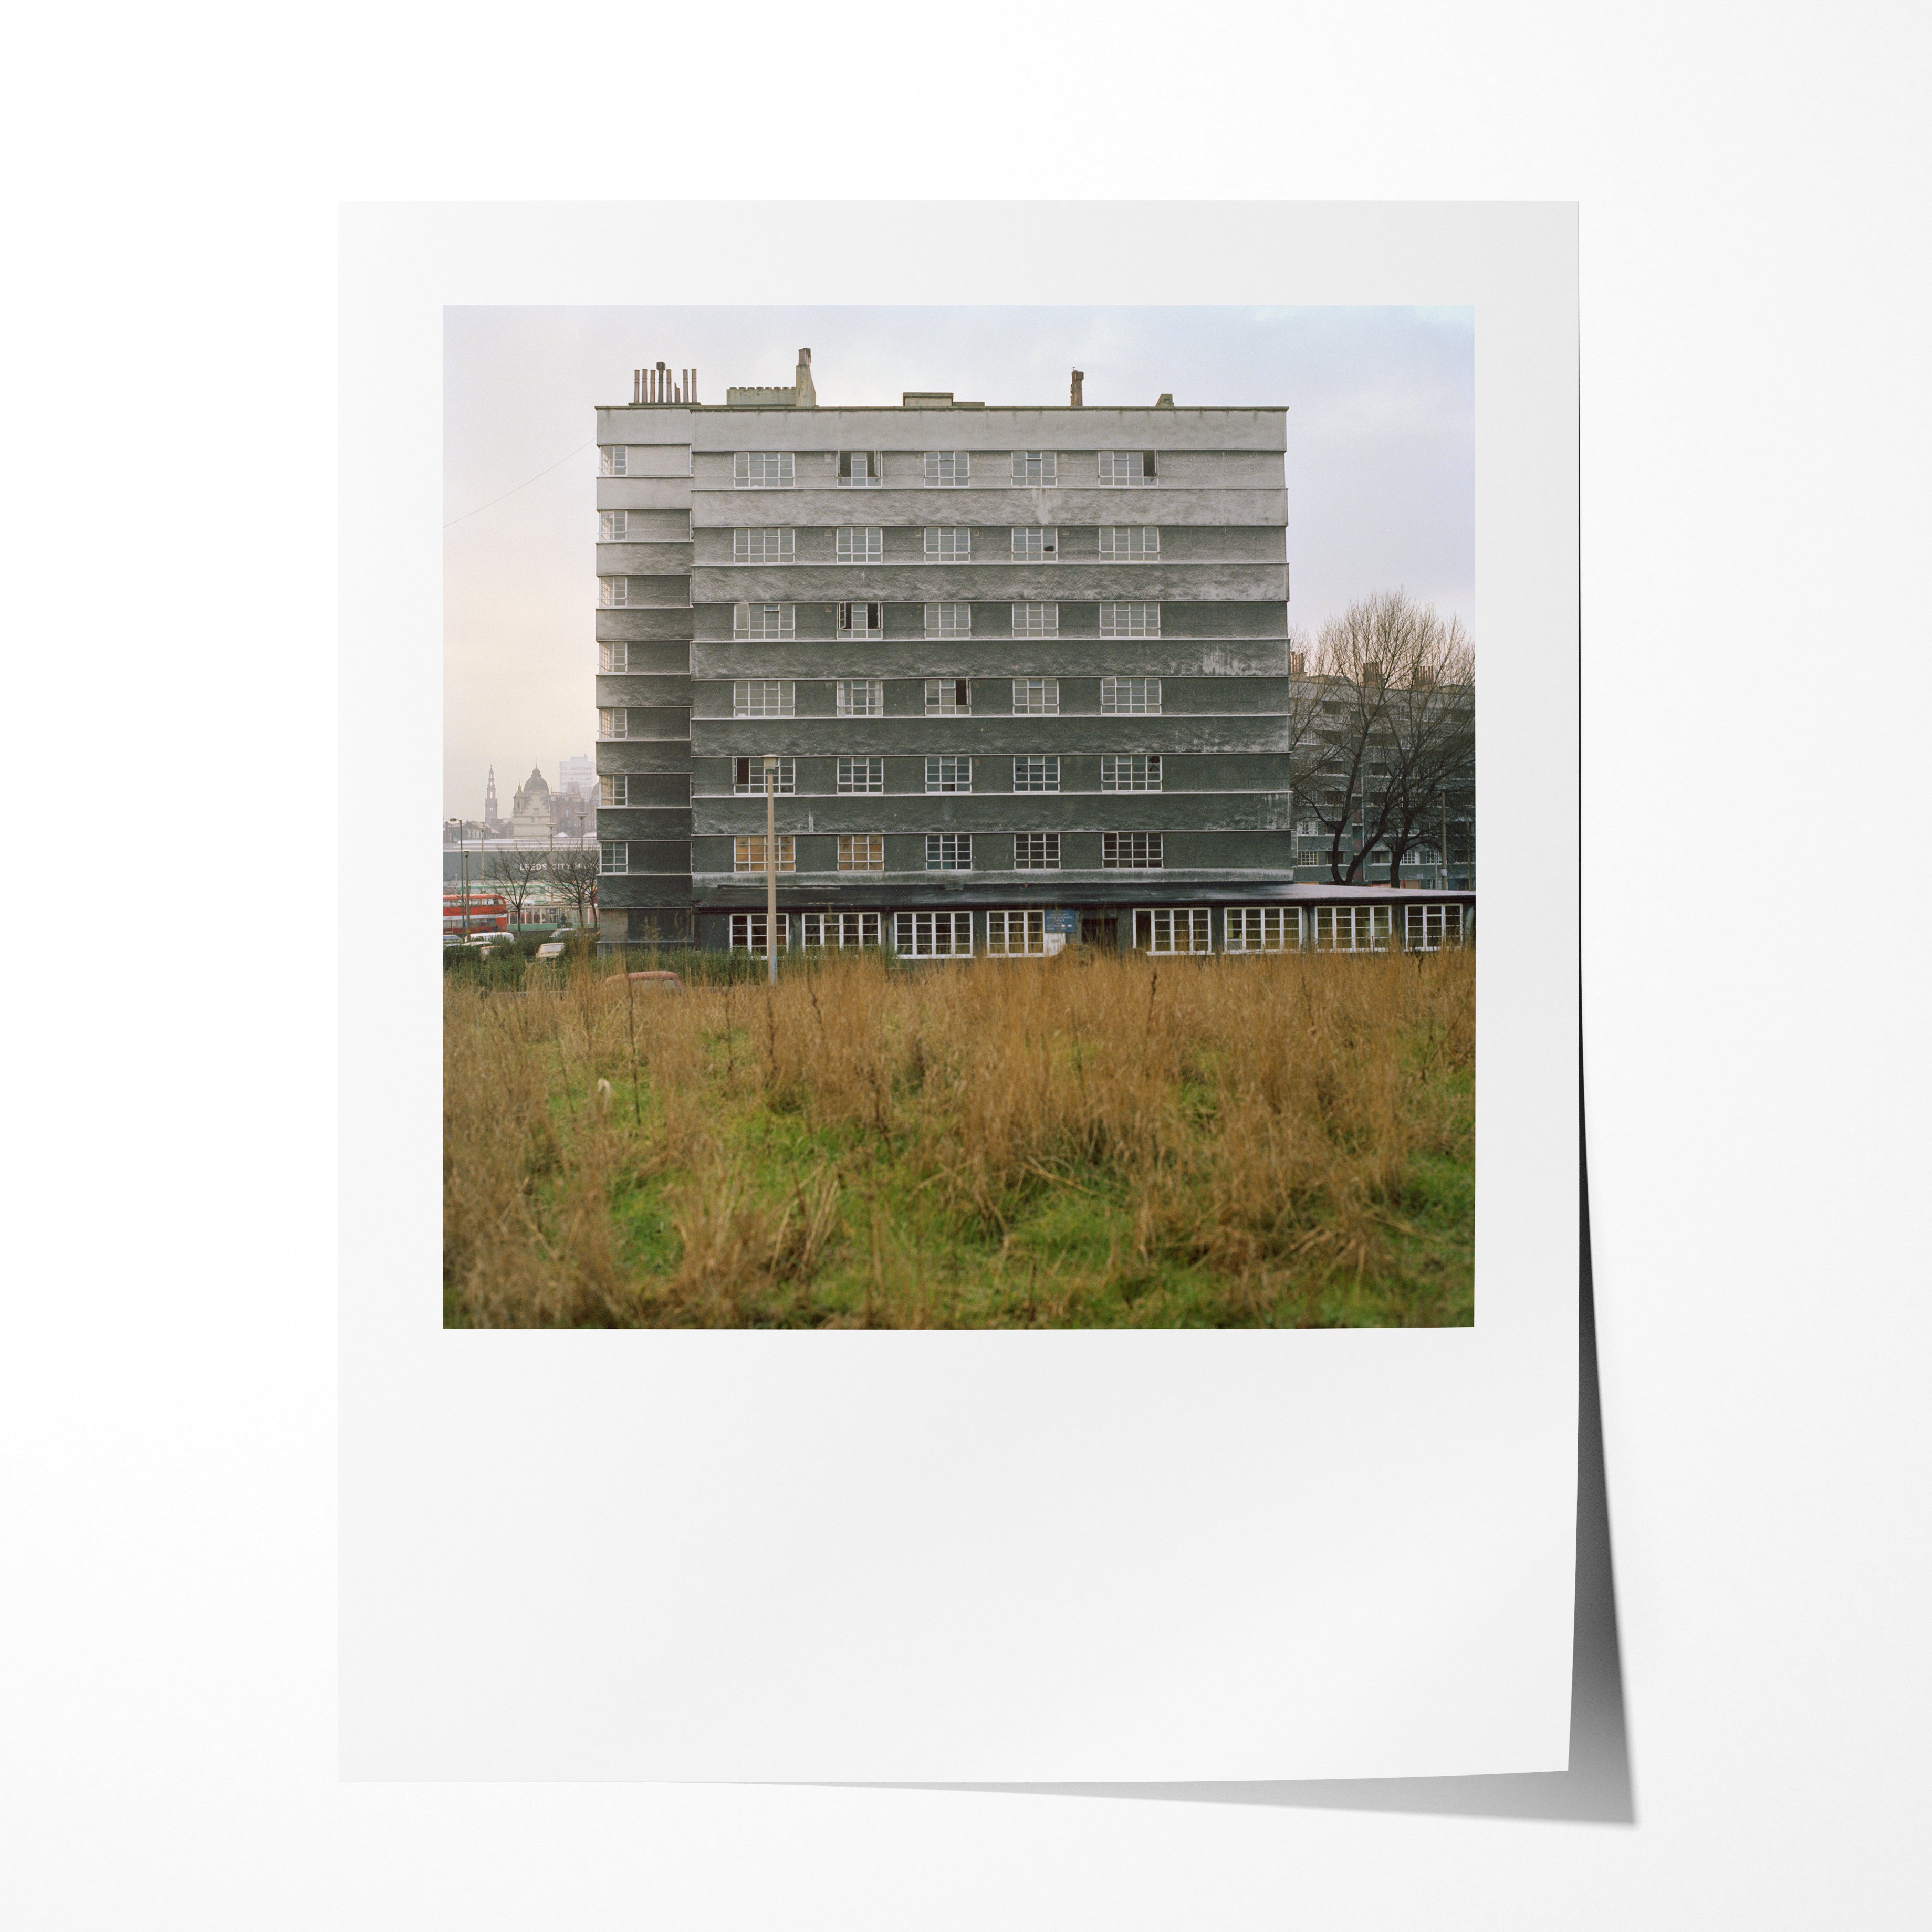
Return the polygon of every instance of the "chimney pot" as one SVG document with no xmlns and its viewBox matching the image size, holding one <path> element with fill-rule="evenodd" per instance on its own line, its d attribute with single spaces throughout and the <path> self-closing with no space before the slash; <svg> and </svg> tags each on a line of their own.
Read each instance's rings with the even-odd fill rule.
<svg viewBox="0 0 1932 1932">
<path fill-rule="evenodd" d="M 1084 373 L 1076 368 L 1071 373 L 1070 393 L 1070 406 L 1084 406 L 1083 386 Z"/>
</svg>

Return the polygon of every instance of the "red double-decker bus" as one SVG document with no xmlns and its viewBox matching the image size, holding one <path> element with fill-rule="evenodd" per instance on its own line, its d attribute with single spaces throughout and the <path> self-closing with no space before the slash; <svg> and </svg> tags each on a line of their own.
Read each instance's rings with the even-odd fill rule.
<svg viewBox="0 0 1932 1932">
<path fill-rule="evenodd" d="M 472 890 L 467 896 L 466 926 L 465 895 L 460 890 L 446 890 L 443 897 L 443 932 L 446 938 L 474 937 L 490 933 L 508 933 L 510 908 L 507 898 L 501 893 Z"/>
</svg>

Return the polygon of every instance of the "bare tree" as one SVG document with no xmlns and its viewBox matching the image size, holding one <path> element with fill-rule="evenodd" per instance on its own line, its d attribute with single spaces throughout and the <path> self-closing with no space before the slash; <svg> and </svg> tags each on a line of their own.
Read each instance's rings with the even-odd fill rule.
<svg viewBox="0 0 1932 1932">
<path fill-rule="evenodd" d="M 600 871 L 600 852 L 598 845 L 560 848 L 549 854 L 549 876 L 554 885 L 573 902 L 580 925 L 591 924 L 590 910 L 594 903 Z"/>
<path fill-rule="evenodd" d="M 1448 809 L 1463 818 L 1473 811 L 1474 651 L 1461 626 L 1396 592 L 1362 600 L 1323 627 L 1304 663 L 1307 722 L 1289 756 L 1298 823 L 1313 823 L 1326 838 L 1328 866 L 1336 884 L 1358 883 L 1372 852 L 1387 849 L 1392 884 L 1408 851 L 1436 842 Z"/>
<path fill-rule="evenodd" d="M 544 848 L 511 846 L 498 848 L 488 855 L 488 862 L 509 904 L 512 928 L 523 924 L 524 905 L 547 878 L 551 854 Z"/>
</svg>

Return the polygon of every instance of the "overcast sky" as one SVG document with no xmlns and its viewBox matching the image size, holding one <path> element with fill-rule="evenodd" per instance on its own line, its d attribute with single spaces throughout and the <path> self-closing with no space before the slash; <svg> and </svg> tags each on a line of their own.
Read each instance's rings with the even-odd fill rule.
<svg viewBox="0 0 1932 1932">
<path fill-rule="evenodd" d="M 696 367 L 700 401 L 722 402 L 726 386 L 790 383 L 800 346 L 810 346 L 820 405 L 896 404 L 906 389 L 945 390 L 989 404 L 1064 404 L 1072 367 L 1084 370 L 1087 403 L 1150 404 L 1166 390 L 1179 405 L 1286 406 L 1292 626 L 1309 633 L 1354 598 L 1398 587 L 1474 628 L 1474 312 L 1468 308 L 698 308 L 649 309 L 469 307 L 446 310 L 445 815 L 480 816 L 488 769 L 494 764 L 502 809 L 535 764 L 554 786 L 560 758 L 594 749 L 594 406 L 628 403 L 637 366 Z"/>
</svg>

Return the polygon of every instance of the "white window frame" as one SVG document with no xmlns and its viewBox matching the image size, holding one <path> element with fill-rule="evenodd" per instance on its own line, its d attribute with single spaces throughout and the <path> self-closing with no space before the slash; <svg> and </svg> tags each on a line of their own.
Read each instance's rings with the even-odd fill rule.
<svg viewBox="0 0 1932 1932">
<path fill-rule="evenodd" d="M 598 707 L 598 734 L 600 740 L 614 741 L 628 739 L 628 708 L 621 707 Z"/>
<path fill-rule="evenodd" d="M 924 484 L 929 488 L 964 488 L 970 486 L 970 452 L 958 450 L 924 452 Z"/>
<path fill-rule="evenodd" d="M 1098 608 L 1098 634 L 1102 638 L 1139 637 L 1156 638 L 1161 636 L 1160 605 L 1156 601 L 1101 602 Z"/>
<path fill-rule="evenodd" d="M 884 832 L 838 834 L 836 854 L 836 869 L 842 874 L 879 874 L 885 871 L 885 842 Z"/>
<path fill-rule="evenodd" d="M 1101 755 L 1101 788 L 1103 792 L 1132 792 L 1156 793 L 1162 791 L 1162 755 L 1159 754 L 1116 754 Z M 1126 783 L 1121 782 L 1121 766 L 1126 766 Z"/>
<path fill-rule="evenodd" d="M 970 755 L 928 754 L 925 760 L 924 788 L 928 795 L 968 795 L 972 793 L 972 760 Z M 952 767 L 952 783 L 945 783 L 946 770 Z"/>
<path fill-rule="evenodd" d="M 972 914 L 966 911 L 936 911 L 930 912 L 898 912 L 895 916 L 895 949 L 900 956 L 914 958 L 970 957 L 973 952 Z"/>
<path fill-rule="evenodd" d="M 842 717 L 884 716 L 884 680 L 878 678 L 837 680 L 835 688 L 835 714 Z"/>
<path fill-rule="evenodd" d="M 628 774 L 604 774 L 599 776 L 598 806 L 622 809 L 628 806 Z"/>
<path fill-rule="evenodd" d="M 1012 758 L 1012 790 L 1016 794 L 1030 795 L 1058 794 L 1060 789 L 1060 758 L 1058 754 L 1017 754 Z M 1051 780 L 1036 785 L 1022 780 L 1031 778 L 1030 766 L 1040 766 L 1042 780 Z"/>
<path fill-rule="evenodd" d="M 740 602 L 734 604 L 734 637 L 735 641 L 790 639 L 796 634 L 796 605 L 790 603 Z"/>
<path fill-rule="evenodd" d="M 628 640 L 602 640 L 599 644 L 599 670 L 606 674 L 622 674 L 628 670 Z"/>
<path fill-rule="evenodd" d="M 600 876 L 613 876 L 628 874 L 628 841 L 600 841 Z"/>
<path fill-rule="evenodd" d="M 1126 716 L 1160 716 L 1162 712 L 1162 685 L 1159 676 L 1114 676 L 1101 680 L 1100 703 L 1102 714 Z"/>
<path fill-rule="evenodd" d="M 808 950 L 878 948 L 881 944 L 882 915 L 878 912 L 848 911 L 826 913 L 806 912 L 798 915 L 800 946 Z"/>
<path fill-rule="evenodd" d="M 1097 469 L 1099 487 L 1150 487 L 1158 482 L 1159 463 L 1157 453 L 1152 451 L 1099 451 Z"/>
<path fill-rule="evenodd" d="M 734 562 L 740 564 L 764 564 L 789 563 L 796 561 L 796 530 L 789 527 L 756 528 L 739 527 L 734 530 Z"/>
<path fill-rule="evenodd" d="M 884 562 L 882 526 L 847 526 L 835 530 L 835 562 L 846 564 L 873 564 Z"/>
<path fill-rule="evenodd" d="M 796 681 L 777 680 L 735 680 L 733 687 L 733 716 L 736 718 L 790 718 L 796 716 Z"/>
<path fill-rule="evenodd" d="M 765 794 L 764 754 L 734 756 L 733 788 L 734 796 L 763 797 Z M 796 757 L 784 756 L 776 758 L 777 781 L 773 796 L 794 796 L 796 792 Z M 738 767 L 749 765 L 749 778 L 740 778 Z"/>
<path fill-rule="evenodd" d="M 620 575 L 598 577 L 598 608 L 613 608 L 628 607 L 628 578 Z"/>
<path fill-rule="evenodd" d="M 926 562 L 970 562 L 972 550 L 972 532 L 970 526 L 930 526 L 923 527 L 923 554 Z"/>
<path fill-rule="evenodd" d="M 605 476 L 623 476 L 628 473 L 628 447 L 622 446 L 602 446 L 600 453 L 600 472 Z"/>
<path fill-rule="evenodd" d="M 1426 903 L 1412 904 L 1405 907 L 1404 936 L 1407 950 L 1428 952 L 1457 948 L 1466 944 L 1462 905 L 1459 903 Z"/>
<path fill-rule="evenodd" d="M 922 608 L 924 634 L 928 638 L 965 638 L 972 635 L 971 621 L 973 605 L 968 602 L 925 603 Z"/>
<path fill-rule="evenodd" d="M 884 790 L 884 761 L 883 757 L 838 756 L 835 769 L 836 794 L 842 795 L 883 795 Z M 877 783 L 872 782 L 876 775 Z"/>
<path fill-rule="evenodd" d="M 1060 868 L 1060 836 L 1058 832 L 1015 832 L 1013 863 L 1015 870 L 1057 870 Z"/>
<path fill-rule="evenodd" d="M 972 834 L 959 832 L 934 832 L 926 834 L 926 870 L 928 872 L 953 872 L 973 871 Z M 946 863 L 949 848 L 954 862 Z M 963 854 L 964 863 L 957 862 Z"/>
<path fill-rule="evenodd" d="M 884 638 L 885 604 L 880 600 L 849 600 L 836 604 L 835 628 L 839 638 L 870 641 Z"/>
<path fill-rule="evenodd" d="M 967 678 L 947 677 L 928 677 L 924 682 L 924 715 L 929 716 L 969 716 L 972 715 L 972 680 Z"/>
<path fill-rule="evenodd" d="M 1033 716 L 1059 716 L 1060 706 L 1058 677 L 1018 677 L 1012 680 L 1012 707 L 1014 715 Z"/>
<path fill-rule="evenodd" d="M 1164 869 L 1164 835 L 1161 832 L 1132 832 L 1108 831 L 1102 833 L 1102 866 L 1105 869 L 1144 871 Z M 1114 856 L 1108 856 L 1110 846 Z"/>
<path fill-rule="evenodd" d="M 740 836 L 734 839 L 734 872 L 737 874 L 763 876 L 766 871 L 764 833 Z M 780 833 L 776 836 L 778 871 L 782 874 L 796 872 L 796 835 Z"/>
<path fill-rule="evenodd" d="M 836 488 L 877 488 L 881 486 L 882 454 L 876 451 L 842 451 L 837 453 Z M 861 476 L 854 473 L 862 462 L 868 473 Z"/>
<path fill-rule="evenodd" d="M 1226 908 L 1223 917 L 1223 951 L 1230 955 L 1252 955 L 1299 950 L 1302 943 L 1302 908 L 1293 906 L 1272 906 Z"/>
<path fill-rule="evenodd" d="M 1136 909 L 1134 916 L 1133 950 L 1157 956 L 1211 954 L 1212 911 L 1208 908 L 1166 907 Z"/>
<path fill-rule="evenodd" d="M 748 950 L 761 957 L 768 954 L 766 914 L 762 910 L 730 914 L 729 942 L 732 950 Z M 790 950 L 791 914 L 782 912 L 778 914 L 779 950 Z"/>
<path fill-rule="evenodd" d="M 1158 562 L 1160 556 L 1160 527 L 1102 526 L 1099 532 L 1099 555 L 1101 561 L 1120 562 Z"/>
<path fill-rule="evenodd" d="M 620 510 L 608 510 L 600 513 L 598 541 L 602 542 L 627 542 L 628 512 Z"/>
<path fill-rule="evenodd" d="M 1389 950 L 1393 931 L 1392 904 L 1318 905 L 1310 909 L 1311 941 L 1313 950 L 1352 952 L 1384 952 Z"/>
<path fill-rule="evenodd" d="M 1043 910 L 1036 909 L 1018 910 L 994 910 L 988 913 L 986 952 L 988 957 L 1009 958 L 1045 956 L 1046 952 Z"/>
<path fill-rule="evenodd" d="M 1058 634 L 1058 604 L 1015 604 L 1011 606 L 1012 634 L 1022 637 L 1057 637 Z"/>
<path fill-rule="evenodd" d="M 1012 452 L 1012 482 L 1016 488 L 1057 488 L 1057 452 L 1049 451 L 1017 451 Z"/>
<path fill-rule="evenodd" d="M 734 458 L 734 483 L 736 488 L 790 488 L 795 487 L 795 456 L 792 451 L 735 452 Z"/>
<path fill-rule="evenodd" d="M 1011 561 L 1021 562 L 1058 561 L 1058 526 L 1019 526 L 1010 527 Z"/>
</svg>

